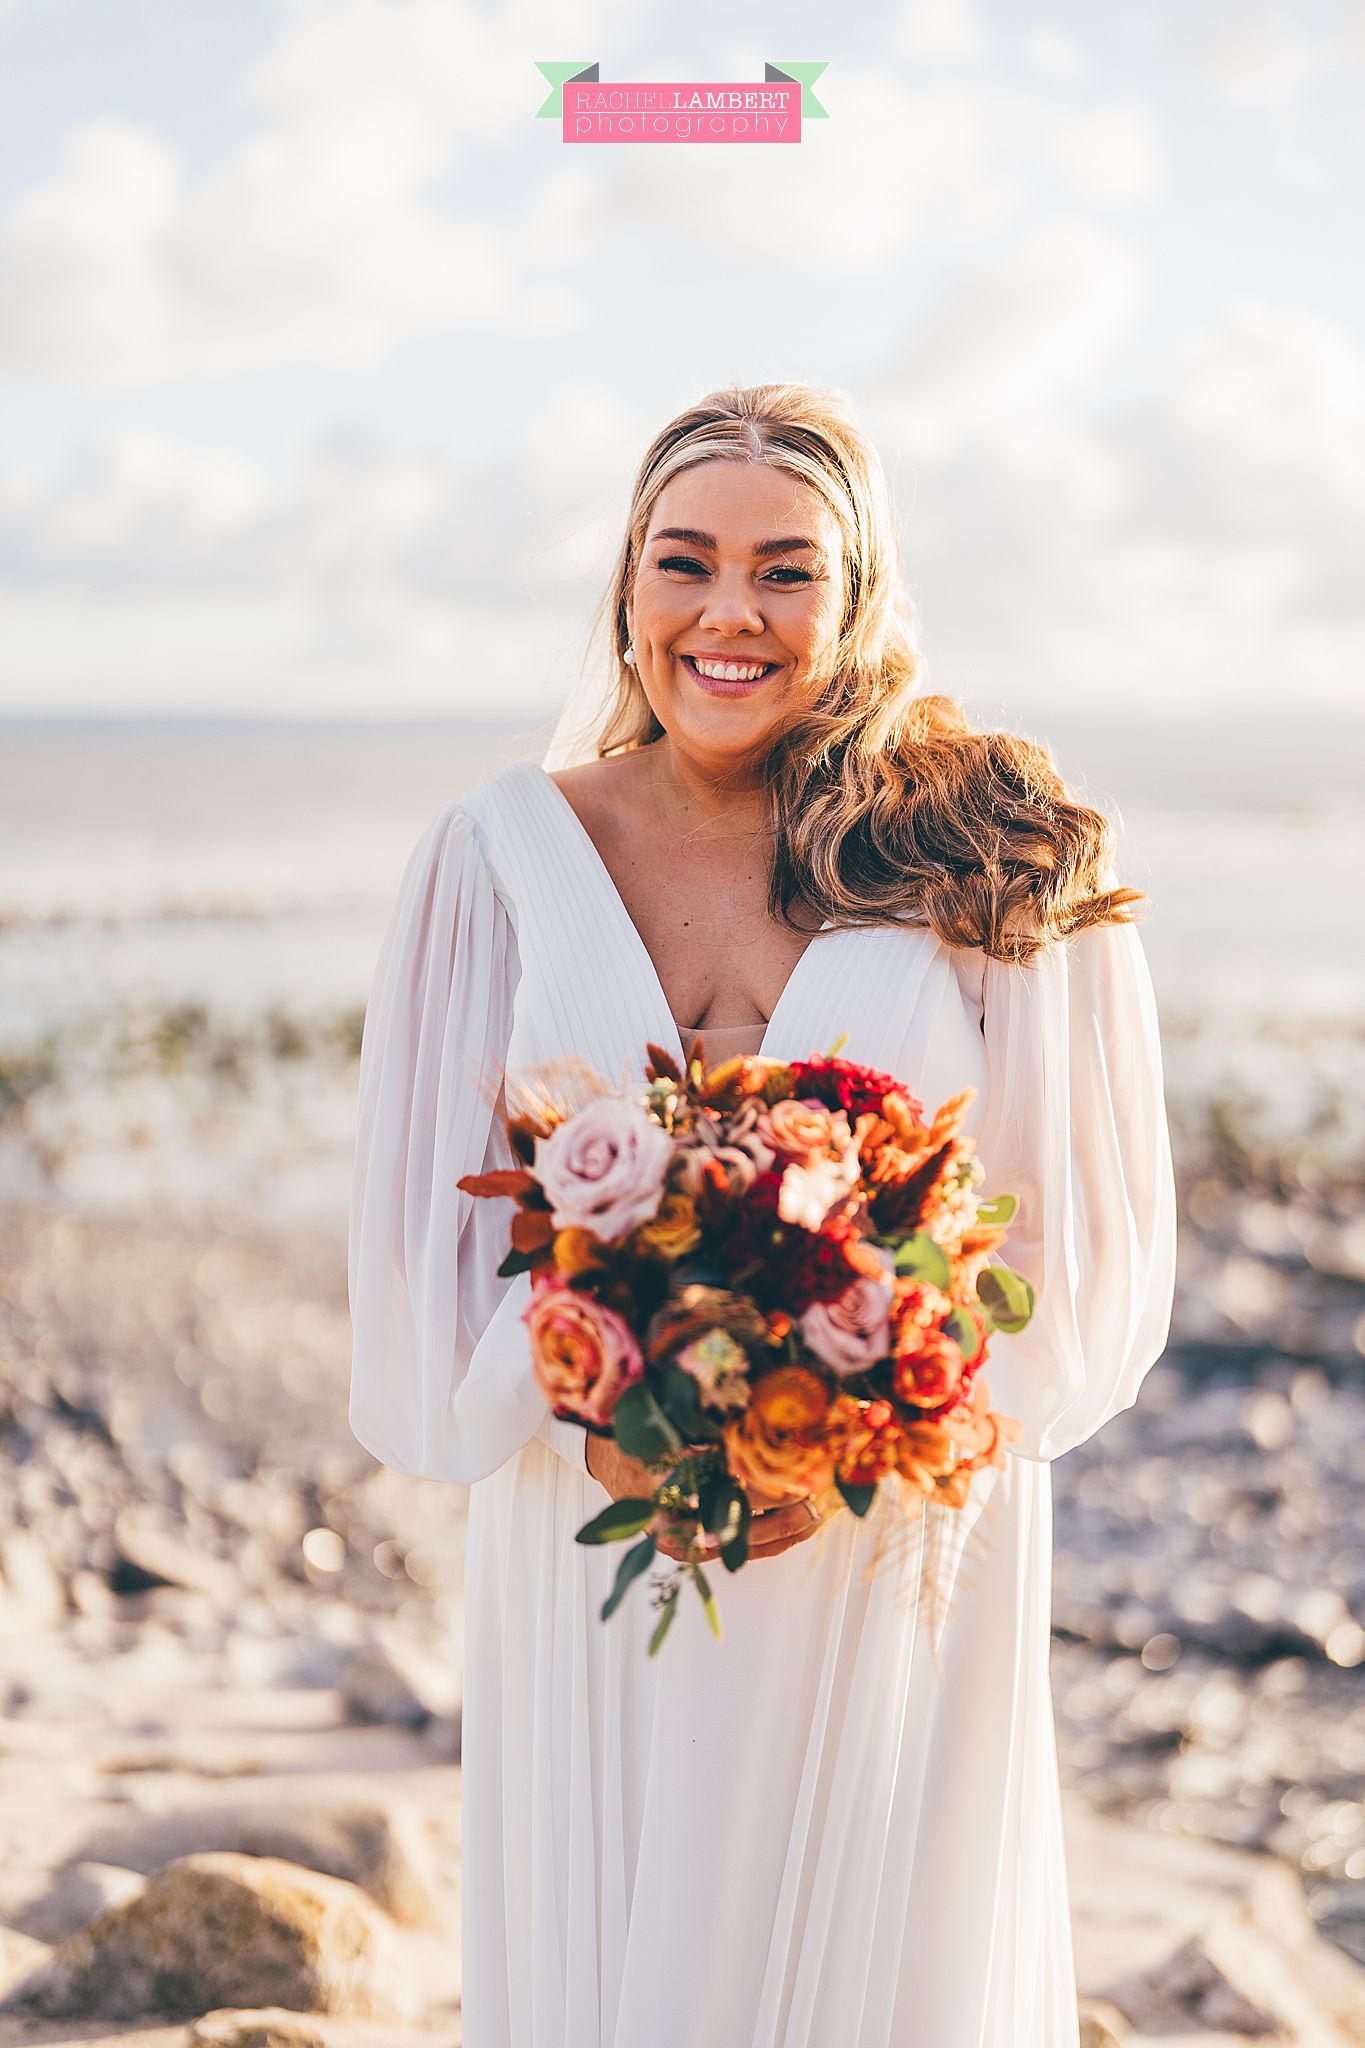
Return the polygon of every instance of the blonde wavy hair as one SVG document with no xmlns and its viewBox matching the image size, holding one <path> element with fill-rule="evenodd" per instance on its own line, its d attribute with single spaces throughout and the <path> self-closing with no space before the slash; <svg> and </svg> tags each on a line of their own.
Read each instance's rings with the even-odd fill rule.
<svg viewBox="0 0 1365 2048">
<path fill-rule="evenodd" d="M 665 487 L 688 468 L 715 459 L 769 464 L 813 489 L 836 519 L 843 539 L 843 604 L 839 632 L 812 694 L 770 743 L 764 763 L 773 833 L 768 914 L 794 930 L 791 905 L 800 895 L 823 916 L 843 925 L 926 924 L 948 945 L 978 947 L 996 960 L 1027 963 L 1045 946 L 1091 925 L 1127 923 L 1143 891 L 1102 884 L 1112 870 L 1115 834 L 1110 820 L 1067 788 L 1046 748 L 1005 731 L 973 729 L 959 699 L 922 693 L 925 659 L 915 646 L 917 615 L 902 578 L 896 525 L 881 463 L 843 395 L 797 382 L 721 389 L 683 410 L 659 432 L 639 465 L 615 572 L 595 616 L 615 654 L 615 689 L 594 742 L 599 759 L 647 747 L 665 735 L 635 670 L 623 658 L 629 639 L 627 604 L 655 504 Z"/>
</svg>

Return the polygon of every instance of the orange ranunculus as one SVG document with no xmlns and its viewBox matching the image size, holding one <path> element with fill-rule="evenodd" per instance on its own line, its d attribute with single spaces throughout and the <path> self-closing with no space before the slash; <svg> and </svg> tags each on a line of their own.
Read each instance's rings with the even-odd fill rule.
<svg viewBox="0 0 1365 2048">
<path fill-rule="evenodd" d="M 988 1466 L 1005 1469 L 1005 1444 L 1021 1440 L 1023 1427 L 1017 1419 L 994 1411 L 990 1408 L 990 1397 L 984 1380 L 977 1375 L 973 1379 L 966 1401 L 944 1414 L 941 1421 L 965 1455 L 959 1462 L 969 1472 Z"/>
<path fill-rule="evenodd" d="M 672 1259 L 677 1259 L 700 1244 L 702 1234 L 697 1222 L 695 1205 L 685 1193 L 676 1190 L 665 1193 L 655 1217 L 638 1228 L 635 1234 L 637 1241 L 649 1246 Z"/>
<path fill-rule="evenodd" d="M 824 1385 L 814 1373 L 802 1366 L 779 1366 L 765 1373 L 755 1382 L 750 1405 L 768 1431 L 788 1433 L 810 1430 L 824 1420 L 830 1401 Z"/>
<path fill-rule="evenodd" d="M 949 1472 L 938 1477 L 935 1487 L 935 1498 L 942 1505 L 959 1509 L 965 1505 L 970 1495 L 973 1468 L 966 1461 L 961 1461 Z"/>
<path fill-rule="evenodd" d="M 571 1278 L 577 1274 L 601 1266 L 601 1243 L 590 1230 L 579 1227 L 570 1227 L 556 1233 L 554 1240 L 554 1261 L 557 1271 L 566 1278 Z"/>
<path fill-rule="evenodd" d="M 924 1407 L 937 1407 L 950 1399 L 961 1384 L 964 1357 L 958 1344 L 941 1328 L 921 1331 L 919 1349 L 898 1353 L 893 1366 L 893 1387 L 898 1397 L 911 1404 Z"/>
<path fill-rule="evenodd" d="M 852 1484 L 873 1484 L 896 1466 L 898 1444 L 903 1432 L 889 1401 L 862 1402 L 849 1395 L 838 1395 L 831 1406 L 824 1433 L 839 1477 Z"/>
<path fill-rule="evenodd" d="M 961 1452 L 972 1456 L 992 1448 L 996 1436 L 989 1403 L 989 1393 L 984 1379 L 976 1374 L 965 1391 L 962 1398 L 939 1419 Z"/>
<path fill-rule="evenodd" d="M 724 1426 L 724 1440 L 730 1472 L 741 1486 L 777 1499 L 796 1499 L 816 1492 L 833 1482 L 834 1466 L 829 1446 L 819 1439 L 812 1440 L 800 1432 L 788 1434 L 769 1429 L 751 1407 Z"/>
<path fill-rule="evenodd" d="M 898 1351 L 913 1351 L 919 1349 L 923 1333 L 937 1329 L 953 1311 L 951 1296 L 930 1282 L 898 1277 L 894 1284 L 894 1298 L 891 1311 L 893 1346 Z"/>
<path fill-rule="evenodd" d="M 902 1475 L 922 1493 L 936 1493 L 939 1476 L 953 1470 L 953 1443 L 947 1431 L 936 1422 L 923 1421 L 910 1424 L 906 1427 L 897 1446 L 896 1466 Z"/>
</svg>

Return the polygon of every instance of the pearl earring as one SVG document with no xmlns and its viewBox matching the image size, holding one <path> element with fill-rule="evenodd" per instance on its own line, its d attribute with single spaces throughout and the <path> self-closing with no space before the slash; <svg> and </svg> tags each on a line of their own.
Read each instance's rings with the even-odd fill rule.
<svg viewBox="0 0 1365 2048">
<path fill-rule="evenodd" d="M 633 646 L 628 646 L 624 653 L 624 662 L 629 665 L 634 665 L 635 661 L 635 656 Z"/>
</svg>

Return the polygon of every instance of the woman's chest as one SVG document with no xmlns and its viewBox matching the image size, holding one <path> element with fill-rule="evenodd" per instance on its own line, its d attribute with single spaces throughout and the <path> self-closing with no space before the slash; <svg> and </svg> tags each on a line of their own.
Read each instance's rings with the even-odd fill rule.
<svg viewBox="0 0 1365 2048">
<path fill-rule="evenodd" d="M 744 1030 L 702 1029 L 711 1063 L 741 1050 L 789 1060 L 830 1052 L 894 1075 L 931 1109 L 964 1087 L 983 1088 L 986 1068 L 978 987 L 933 934 L 917 929 L 830 929 L 806 939 L 775 998 L 767 1023 Z M 681 1033 L 660 975 L 648 964 L 640 934 L 629 944 L 622 929 L 601 907 L 578 923 L 540 916 L 520 919 L 519 978 L 513 1000 L 507 1071 L 581 1059 L 618 1086 L 642 1075 L 650 1041 L 682 1060 L 690 1048 L 692 1032 Z"/>
<path fill-rule="evenodd" d="M 660 866 L 623 876 L 617 884 L 623 907 L 651 960 L 671 1016 L 688 1028 L 728 1034 L 727 1044 L 747 1033 L 762 1032 L 819 927 L 819 920 L 805 911 L 802 929 L 792 930 L 774 918 L 768 908 L 766 875 L 722 872 L 673 875 Z"/>
</svg>

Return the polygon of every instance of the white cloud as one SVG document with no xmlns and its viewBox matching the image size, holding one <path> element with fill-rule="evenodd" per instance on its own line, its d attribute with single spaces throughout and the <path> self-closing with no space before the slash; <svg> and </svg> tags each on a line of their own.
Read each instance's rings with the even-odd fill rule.
<svg viewBox="0 0 1365 2048">
<path fill-rule="evenodd" d="M 375 0 L 289 6 L 282 29 L 244 79 L 244 91 L 261 117 L 201 178 L 191 179 L 177 153 L 147 126 L 109 114 L 68 131 L 52 169 L 0 216 L 0 365 L 114 387 L 243 370 L 287 360 L 363 362 L 413 332 L 524 316 L 523 275 L 538 261 L 562 270 L 589 186 L 556 163 L 539 191 L 504 220 L 469 180 L 470 144 L 509 146 L 528 120 L 534 77 L 523 42 L 534 10 L 481 8 L 468 0 L 413 0 L 400 8 Z M 562 276 L 527 281 L 539 311 L 553 325 L 573 318 L 577 299 Z M 573 9 L 555 31 L 574 33 Z"/>
<path fill-rule="evenodd" d="M 1070 36 L 1050 25 L 1039 25 L 1029 30 L 1024 45 L 1029 60 L 1042 75 L 1064 83 L 1076 82 L 1089 72 L 1089 61 L 1082 47 Z"/>
<path fill-rule="evenodd" d="M 1129 241 L 1081 219 L 1045 225 L 930 303 L 898 351 L 904 370 L 892 383 L 890 395 L 908 442 L 919 451 L 946 457 L 965 441 L 1007 440 L 1047 431 L 1075 443 L 1069 428 L 1078 399 L 1086 389 L 1102 390 L 1107 382 L 1110 352 L 1135 319 L 1144 301 L 1146 264 Z"/>
<path fill-rule="evenodd" d="M 1180 34 L 1198 69 L 1230 103 L 1261 110 L 1285 110 L 1293 106 L 1309 88 L 1330 75 L 1350 50 L 1335 23 L 1316 28 L 1308 24 L 1309 15 L 1323 13 L 1320 4 L 1294 8 L 1282 0 L 1203 0 L 1200 6 L 1175 12 Z"/>
<path fill-rule="evenodd" d="M 1177 402 L 1178 416 L 1194 435 L 1222 443 L 1255 468 L 1314 472 L 1358 505 L 1365 506 L 1365 349 L 1334 321 L 1317 312 L 1246 297 L 1231 305 L 1222 328 L 1204 336 L 1194 351 Z"/>
<path fill-rule="evenodd" d="M 891 23 L 887 46 L 892 53 L 918 59 L 974 62 L 983 58 L 989 52 L 990 40 L 975 0 L 903 0 L 898 13 Z"/>
</svg>

